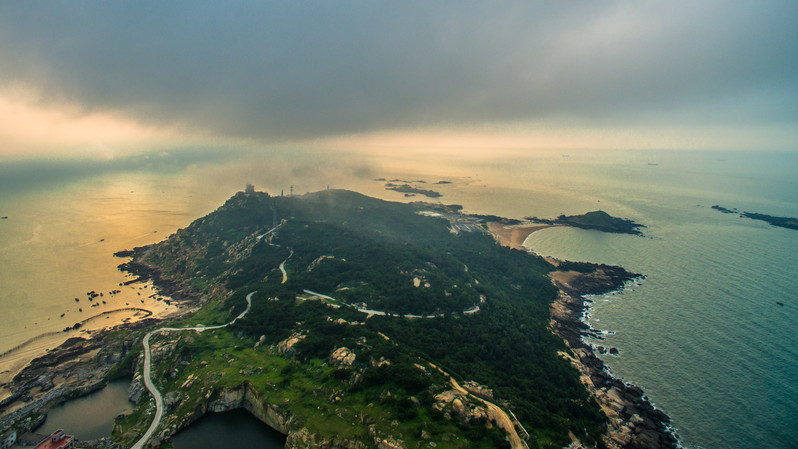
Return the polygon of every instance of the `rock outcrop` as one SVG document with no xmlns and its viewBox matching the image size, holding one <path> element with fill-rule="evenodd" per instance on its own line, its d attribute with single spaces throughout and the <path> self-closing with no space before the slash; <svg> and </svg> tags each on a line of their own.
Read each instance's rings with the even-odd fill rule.
<svg viewBox="0 0 798 449">
<path fill-rule="evenodd" d="M 334 365 L 341 367 L 346 367 L 350 366 L 355 362 L 356 356 L 354 352 L 349 349 L 345 347 L 341 347 L 336 349 L 331 353 L 330 358 L 330 362 Z"/>
<path fill-rule="evenodd" d="M 133 379 L 128 387 L 128 400 L 134 404 L 138 404 L 142 396 L 146 391 L 143 384 L 141 375 L 139 372 Z"/>
<path fill-rule="evenodd" d="M 293 352 L 293 346 L 303 340 L 307 335 L 303 333 L 299 332 L 293 332 L 289 337 L 275 345 L 276 349 L 281 353 L 285 354 L 289 354 Z"/>
<path fill-rule="evenodd" d="M 491 417 L 485 407 L 472 401 L 467 394 L 457 390 L 453 389 L 441 392 L 434 397 L 435 401 L 434 408 L 442 412 L 458 416 L 465 421 L 480 420 L 490 421 Z"/>
</svg>

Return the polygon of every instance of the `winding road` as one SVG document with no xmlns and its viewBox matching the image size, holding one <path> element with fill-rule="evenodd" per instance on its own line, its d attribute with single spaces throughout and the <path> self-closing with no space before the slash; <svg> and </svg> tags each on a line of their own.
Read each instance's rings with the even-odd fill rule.
<svg viewBox="0 0 798 449">
<path fill-rule="evenodd" d="M 143 436 L 130 449 L 142 449 L 147 442 L 152 436 L 158 427 L 163 416 L 163 412 L 164 408 L 162 396 L 155 386 L 151 379 L 151 352 L 149 342 L 151 336 L 155 334 L 162 333 L 185 331 L 195 331 L 199 332 L 223 328 L 231 325 L 238 320 L 243 318 L 251 310 L 251 298 L 257 292 L 253 291 L 246 296 L 247 306 L 245 310 L 235 318 L 226 324 L 211 326 L 200 326 L 184 328 L 173 328 L 169 327 L 157 329 L 150 332 L 143 338 L 143 343 L 145 354 L 143 373 L 144 384 L 155 400 L 156 404 L 156 414 L 150 426 Z M 290 254 L 279 266 L 283 276 L 282 283 L 284 283 L 288 280 L 288 276 L 284 266 L 293 254 L 293 249 Z M 259 239 L 277 230 L 282 225 L 279 225 L 266 233 L 258 237 Z"/>
<path fill-rule="evenodd" d="M 288 277 L 287 273 L 285 269 L 285 263 L 290 259 L 293 254 L 293 250 L 291 249 L 290 248 L 290 253 L 288 257 L 279 265 L 279 268 L 282 274 L 282 284 L 286 283 L 288 279 Z"/>
<path fill-rule="evenodd" d="M 383 311 L 363 308 L 329 296 L 320 293 L 305 289 L 302 291 L 307 294 L 325 299 L 353 308 L 358 311 L 368 315 L 391 316 L 414 319 L 432 319 L 444 317 L 445 313 L 441 313 L 430 315 L 400 314 L 394 314 Z M 461 312 L 463 314 L 473 314 L 479 312 L 480 310 L 479 304 L 484 304 L 486 298 L 482 295 L 478 304 Z"/>
<path fill-rule="evenodd" d="M 156 406 L 156 412 L 152 422 L 143 436 L 133 445 L 130 449 L 142 449 L 156 431 L 162 419 L 164 410 L 163 398 L 151 379 L 151 370 L 152 358 L 150 346 L 150 338 L 156 334 L 175 332 L 190 331 L 202 332 L 206 330 L 212 330 L 224 328 L 233 324 L 238 320 L 244 318 L 251 309 L 251 298 L 257 291 L 252 291 L 246 297 L 247 305 L 245 310 L 235 318 L 226 324 L 210 326 L 199 326 L 183 328 L 177 328 L 167 327 L 154 330 L 146 334 L 143 340 L 144 352 L 143 380 L 145 386 L 155 400 Z M 501 419 L 503 411 L 493 404 L 482 399 L 478 398 L 488 406 L 494 414 L 494 418 L 510 435 L 513 448 L 521 447 L 518 443 L 520 439 L 511 427 L 504 422 L 510 419 Z M 341 303 L 368 314 L 379 315 L 387 315 L 386 312 L 366 309 L 361 309 L 326 295 L 304 289 L 305 293 Z M 288 275 L 284 265 L 293 255 L 293 249 L 290 254 L 279 266 L 282 276 L 282 284 L 288 281 Z M 438 318 L 444 314 L 426 316 L 410 315 L 403 315 L 407 318 Z M 479 304 L 463 312 L 467 314 L 479 312 Z M 257 238 L 261 239 L 280 227 L 278 226 Z M 465 391 L 451 378 L 452 383 L 456 389 Z M 480 305 L 486 298 L 481 297 Z"/>
<path fill-rule="evenodd" d="M 143 376 L 144 384 L 155 400 L 156 404 L 156 411 L 155 416 L 150 426 L 143 436 L 133 445 L 131 449 L 142 449 L 147 442 L 152 436 L 158 427 L 162 418 L 164 408 L 162 396 L 152 381 L 151 376 L 151 353 L 149 341 L 154 334 L 184 331 L 195 331 L 199 332 L 223 328 L 232 325 L 238 320 L 243 318 L 251 309 L 251 298 L 256 292 L 253 291 L 246 296 L 247 306 L 245 310 L 235 318 L 226 324 L 211 326 L 200 326 L 184 328 L 173 328 L 169 327 L 157 329 L 147 333 L 143 340 L 144 352 L 145 357 L 144 361 Z"/>
</svg>

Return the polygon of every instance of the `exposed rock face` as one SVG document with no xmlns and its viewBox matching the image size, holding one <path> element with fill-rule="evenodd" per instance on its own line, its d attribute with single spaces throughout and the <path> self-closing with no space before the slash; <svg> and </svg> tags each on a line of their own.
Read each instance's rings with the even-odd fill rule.
<svg viewBox="0 0 798 449">
<path fill-rule="evenodd" d="M 494 400 L 494 395 L 492 390 L 488 387 L 484 385 L 479 384 L 473 381 L 467 381 L 462 384 L 463 388 L 476 396 L 484 398 L 490 400 Z"/>
<path fill-rule="evenodd" d="M 139 372 L 133 379 L 130 384 L 128 388 L 128 400 L 134 404 L 138 404 L 141 399 L 143 393 L 146 391 L 143 384 L 141 375 Z"/>
<path fill-rule="evenodd" d="M 293 351 L 293 346 L 295 345 L 306 337 L 306 334 L 298 332 L 294 332 L 286 339 L 276 344 L 276 349 L 281 353 L 285 354 L 289 353 Z"/>
<path fill-rule="evenodd" d="M 331 353 L 330 358 L 331 363 L 340 367 L 350 366 L 355 362 L 356 356 L 354 352 L 349 349 L 345 347 L 341 347 L 336 349 Z"/>
<path fill-rule="evenodd" d="M 202 294 L 192 287 L 177 280 L 165 274 L 157 267 L 150 264 L 145 261 L 155 246 L 156 245 L 147 245 L 149 246 L 137 247 L 132 250 L 117 253 L 121 257 L 133 257 L 133 260 L 120 264 L 117 268 L 121 271 L 125 271 L 137 276 L 134 280 L 128 281 L 126 283 L 140 282 L 144 282 L 151 279 L 163 296 L 167 296 L 176 301 L 187 304 L 198 304 L 202 299 Z"/>
<path fill-rule="evenodd" d="M 460 416 L 465 421 L 479 420 L 483 419 L 489 421 L 491 420 L 491 416 L 486 409 L 482 405 L 474 403 L 467 395 L 460 391 L 452 389 L 441 392 L 434 397 L 436 403 L 432 406 L 440 411 Z"/>
<path fill-rule="evenodd" d="M 182 420 L 181 424 L 169 426 L 162 436 L 168 438 L 201 417 L 205 412 L 222 412 L 240 408 L 247 410 L 267 425 L 287 436 L 286 449 L 364 449 L 368 447 L 360 442 L 343 439 L 338 437 L 326 438 L 311 433 L 287 411 L 278 405 L 267 403 L 262 400 L 257 392 L 248 382 L 234 389 L 220 391 L 216 399 L 211 402 L 202 404 L 188 419 Z"/>
<path fill-rule="evenodd" d="M 379 367 L 386 366 L 390 366 L 391 364 L 390 360 L 385 359 L 384 357 L 380 357 L 380 359 L 378 360 L 372 357 L 370 357 L 370 362 L 371 366 L 379 368 Z"/>
<path fill-rule="evenodd" d="M 350 325 L 352 326 L 363 325 L 364 323 L 356 321 L 349 321 L 345 320 L 342 318 L 338 318 L 334 320 L 330 317 L 328 315 L 327 320 L 329 322 L 334 322 L 335 324 L 342 325 Z"/>
<path fill-rule="evenodd" d="M 265 340 L 266 340 L 265 335 L 261 335 L 259 338 L 259 340 L 255 343 L 254 348 L 255 349 L 256 349 L 262 345 L 264 344 Z"/>
</svg>

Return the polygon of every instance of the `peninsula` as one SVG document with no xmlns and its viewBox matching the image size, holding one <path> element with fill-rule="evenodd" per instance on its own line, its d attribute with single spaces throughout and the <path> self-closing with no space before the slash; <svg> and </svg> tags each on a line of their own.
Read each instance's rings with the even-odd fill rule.
<svg viewBox="0 0 798 449">
<path fill-rule="evenodd" d="M 560 448 L 574 443 L 593 448 L 674 448 L 676 441 L 667 429 L 668 417 L 650 406 L 640 391 L 612 378 L 580 337 L 591 331 L 580 320 L 584 294 L 611 291 L 637 276 L 618 267 L 562 262 L 558 268 L 536 255 L 497 244 L 483 219 L 461 213 L 459 207 L 448 207 L 445 214 L 431 210 L 423 203 L 391 203 L 344 190 L 328 190 L 294 197 L 275 197 L 248 189 L 233 196 L 223 206 L 155 245 L 118 253 L 133 260 L 119 266 L 142 279 L 151 279 L 166 292 L 192 304 L 194 312 L 165 323 L 152 320 L 101 334 L 103 344 L 88 345 L 80 366 L 103 379 L 132 376 L 130 399 L 138 405 L 132 413 L 118 417 L 111 440 L 123 447 L 168 444 L 171 437 L 207 412 L 243 408 L 287 436 L 287 448 L 419 448 Z M 56 350 L 14 379 L 20 386 L 38 383 L 47 368 L 79 355 L 71 341 L 71 352 Z M 43 398 L 39 408 L 0 417 L 0 429 L 24 426 L 29 416 L 47 408 Z"/>
</svg>

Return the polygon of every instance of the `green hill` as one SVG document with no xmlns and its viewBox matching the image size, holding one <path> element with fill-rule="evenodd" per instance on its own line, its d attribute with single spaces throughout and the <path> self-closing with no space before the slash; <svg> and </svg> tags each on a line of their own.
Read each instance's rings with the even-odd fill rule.
<svg viewBox="0 0 798 449">
<path fill-rule="evenodd" d="M 568 349 L 549 329 L 549 307 L 557 293 L 547 277 L 552 268 L 546 262 L 527 253 L 498 246 L 489 234 L 476 232 L 450 233 L 447 219 L 418 215 L 418 206 L 383 201 L 347 191 L 331 190 L 294 197 L 272 197 L 264 193 L 238 193 L 220 208 L 144 252 L 144 262 L 208 295 L 208 304 L 184 324 L 222 322 L 242 312 L 246 292 L 257 291 L 249 315 L 231 327 L 178 342 L 174 349 L 188 366 L 174 373 L 168 384 L 178 390 L 195 374 L 204 386 L 181 391 L 174 414 L 194 415 L 205 391 L 218 391 L 247 382 L 264 401 L 275 401 L 304 428 L 321 438 L 339 434 L 372 448 L 374 432 L 401 440 L 410 448 L 434 441 L 438 447 L 504 447 L 505 433 L 481 418 L 480 400 L 471 396 L 445 402 L 453 390 L 440 368 L 459 381 L 473 381 L 490 389 L 492 402 L 514 413 L 530 434 L 529 447 L 562 447 L 570 442 L 569 431 L 588 444 L 598 444 L 607 420 L 579 380 L 578 372 L 557 353 Z M 342 353 L 354 355 L 351 364 L 339 364 L 330 357 Z M 119 431 L 141 425 L 131 419 Z M 411 320 L 406 314 L 436 316 Z M 357 308 L 380 312 L 370 317 Z M 164 372 L 174 369 L 171 363 L 160 366 Z M 287 282 L 279 268 L 284 260 Z M 289 350 L 281 350 L 294 338 Z"/>
</svg>

